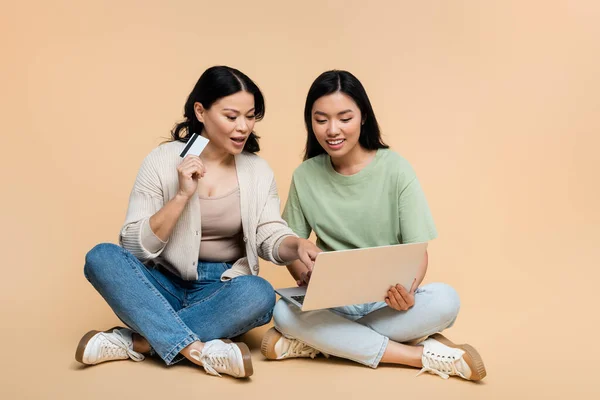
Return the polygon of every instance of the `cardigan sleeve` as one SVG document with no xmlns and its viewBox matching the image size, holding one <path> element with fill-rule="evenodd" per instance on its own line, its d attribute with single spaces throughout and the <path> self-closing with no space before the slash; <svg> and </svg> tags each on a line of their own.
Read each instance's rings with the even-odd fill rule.
<svg viewBox="0 0 600 400">
<path fill-rule="evenodd" d="M 269 193 L 267 200 L 260 216 L 257 228 L 257 244 L 259 257 L 279 265 L 287 264 L 279 258 L 278 250 L 283 240 L 287 237 L 297 237 L 297 235 L 290 229 L 285 221 L 281 218 L 280 209 L 280 200 L 278 195 L 277 188 L 274 178 L 271 181 Z"/>
<path fill-rule="evenodd" d="M 151 230 L 149 221 L 150 217 L 160 210 L 165 205 L 157 165 L 158 161 L 156 151 L 152 151 L 144 160 L 138 173 L 129 199 L 129 203 L 124 224 L 120 232 L 119 243 L 141 261 L 152 260 L 161 254 L 167 243 L 161 240 Z"/>
</svg>

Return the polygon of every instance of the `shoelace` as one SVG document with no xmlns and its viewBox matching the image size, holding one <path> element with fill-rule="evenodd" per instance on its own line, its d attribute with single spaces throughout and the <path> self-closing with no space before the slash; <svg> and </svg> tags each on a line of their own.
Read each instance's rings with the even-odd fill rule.
<svg viewBox="0 0 600 400">
<path fill-rule="evenodd" d="M 216 368 L 220 368 L 222 371 L 229 369 L 229 360 L 226 351 L 222 351 L 217 353 L 207 353 L 203 352 L 201 353 L 197 350 L 191 350 L 190 355 L 196 359 L 201 362 L 203 367 L 208 374 L 221 377 L 221 375 L 217 372 Z"/>
<path fill-rule="evenodd" d="M 425 372 L 430 372 L 436 374 L 444 379 L 448 379 L 450 375 L 457 375 L 464 378 L 464 376 L 456 369 L 455 358 L 442 360 L 440 356 L 432 353 L 430 354 L 424 353 L 422 358 L 423 366 L 422 368 L 416 376 L 418 376 Z"/>
<path fill-rule="evenodd" d="M 309 346 L 298 340 L 293 340 L 288 350 L 288 354 L 293 357 L 296 356 L 309 356 L 314 359 L 320 352 L 320 351 Z M 323 354 L 326 356 L 328 355 Z"/>
<path fill-rule="evenodd" d="M 102 357 L 106 357 L 127 356 L 135 361 L 142 361 L 145 357 L 140 353 L 136 352 L 130 347 L 129 343 L 118 329 L 114 329 L 112 333 L 99 333 L 104 340 L 101 346 L 101 351 Z"/>
</svg>

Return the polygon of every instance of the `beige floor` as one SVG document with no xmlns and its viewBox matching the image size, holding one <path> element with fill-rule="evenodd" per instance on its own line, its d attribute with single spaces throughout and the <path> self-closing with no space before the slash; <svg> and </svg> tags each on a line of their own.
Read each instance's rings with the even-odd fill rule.
<svg viewBox="0 0 600 400">
<path fill-rule="evenodd" d="M 167 368 L 158 360 L 149 359 L 141 363 L 127 361 L 84 367 L 74 361 L 74 351 L 79 338 L 88 329 L 109 327 L 119 322 L 82 276 L 71 289 L 74 301 L 61 310 L 52 307 L 53 298 L 41 303 L 15 326 L 7 326 L 10 345 L 3 349 L 5 359 L 12 361 L 4 364 L 2 398 L 76 398 L 97 399 L 135 397 L 148 398 L 224 395 L 228 398 L 238 395 L 247 398 L 276 398 L 284 394 L 290 398 L 318 397 L 325 398 L 336 396 L 354 398 L 377 396 L 464 399 L 549 398 L 563 398 L 566 392 L 576 398 L 592 398 L 600 392 L 593 382 L 593 359 L 597 352 L 592 327 L 597 326 L 597 316 L 585 312 L 585 302 L 590 300 L 593 283 L 578 282 L 575 287 L 573 281 L 543 278 L 544 271 L 559 271 L 559 265 L 544 264 L 526 274 L 539 273 L 539 279 L 511 278 L 500 273 L 493 279 L 494 285 L 476 275 L 454 280 L 455 284 L 462 280 L 465 286 L 459 288 L 464 303 L 456 326 L 447 332 L 452 339 L 472 343 L 483 354 L 489 376 L 479 384 L 453 378 L 447 381 L 432 375 L 415 376 L 416 369 L 384 366 L 374 370 L 343 360 L 318 358 L 268 362 L 262 358 L 259 349 L 261 337 L 267 327 L 256 329 L 243 338 L 253 351 L 255 374 L 248 380 L 210 377 L 191 364 L 182 364 Z M 282 280 L 274 267 L 267 266 L 275 280 Z M 40 301 L 24 293 L 20 301 Z M 74 266 L 69 274 L 80 275 L 80 266 Z M 568 292 L 567 301 L 559 298 Z M 40 309 L 48 306 L 51 312 Z M 488 263 L 488 267 L 502 268 Z"/>
<path fill-rule="evenodd" d="M 587 399 L 600 398 L 597 374 L 600 244 L 600 39 L 600 5 L 592 1 L 415 2 L 411 1 L 201 1 L 154 2 L 133 0 L 86 2 L 58 1 L 2 2 L 0 14 L 0 153 L 0 245 L 2 253 L 0 288 L 0 399 L 241 398 L 294 398 Z M 302 114 L 304 97 L 312 80 L 325 69 L 346 68 L 363 80 L 374 106 L 386 141 L 412 163 L 422 183 L 440 235 L 431 245 L 427 282 L 444 281 L 456 287 L 463 301 L 457 323 L 447 334 L 455 340 L 472 344 L 483 354 L 489 376 L 479 384 L 427 375 L 415 378 L 416 369 L 385 366 L 374 370 L 341 360 L 291 360 L 275 364 L 263 360 L 257 348 L 265 328 L 253 331 L 245 338 L 253 348 L 255 375 L 247 381 L 211 377 L 189 364 L 166 368 L 158 361 L 112 363 L 84 369 L 73 360 L 75 345 L 86 330 L 112 327 L 118 319 L 82 276 L 84 254 L 97 242 L 114 242 L 124 217 L 129 191 L 142 158 L 163 139 L 180 115 L 184 100 L 201 71 L 214 64 L 232 64 L 258 82 L 267 100 L 266 118 L 257 125 L 264 157 L 274 170 L 283 203 L 305 141 Z M 292 283 L 286 271 L 263 262 L 261 274 L 277 287 Z"/>
</svg>

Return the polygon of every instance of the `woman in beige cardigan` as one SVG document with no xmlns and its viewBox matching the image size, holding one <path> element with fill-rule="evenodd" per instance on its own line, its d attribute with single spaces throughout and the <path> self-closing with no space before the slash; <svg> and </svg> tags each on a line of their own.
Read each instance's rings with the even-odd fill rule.
<svg viewBox="0 0 600 400">
<path fill-rule="evenodd" d="M 280 265 L 299 259 L 311 267 L 319 250 L 315 245 L 295 235 L 280 217 L 280 205 L 273 173 L 265 161 L 254 154 L 259 151 L 258 139 L 253 130 L 255 122 L 264 116 L 264 100 L 259 88 L 244 74 L 233 68 L 218 66 L 206 70 L 197 82 L 184 107 L 184 121 L 173 128 L 171 142 L 159 146 L 146 157 L 137 176 L 131 195 L 125 223 L 120 234 L 121 247 L 111 244 L 100 244 L 87 253 L 84 271 L 86 277 L 104 298 L 118 316 L 129 328 L 114 328 L 104 332 L 90 331 L 82 338 L 76 352 L 76 360 L 89 365 L 120 359 L 144 360 L 144 354 L 157 354 L 169 365 L 185 357 L 213 375 L 227 374 L 237 377 L 248 377 L 253 372 L 249 349 L 244 343 L 233 343 L 228 340 L 270 321 L 275 301 L 273 287 L 258 275 L 258 257 Z M 193 132 L 198 133 L 210 141 L 200 156 L 180 156 Z"/>
</svg>

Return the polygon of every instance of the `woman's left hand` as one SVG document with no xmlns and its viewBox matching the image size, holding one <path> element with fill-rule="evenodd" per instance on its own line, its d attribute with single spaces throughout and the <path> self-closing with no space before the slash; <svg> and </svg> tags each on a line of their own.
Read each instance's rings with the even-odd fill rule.
<svg viewBox="0 0 600 400">
<path fill-rule="evenodd" d="M 386 304 L 390 307 L 398 311 L 405 311 L 409 309 L 414 305 L 415 301 L 416 279 L 415 279 L 409 292 L 405 287 L 399 284 L 393 286 L 388 290 L 387 295 L 385 299 Z"/>
<path fill-rule="evenodd" d="M 321 251 L 315 244 L 306 239 L 298 238 L 298 244 L 297 251 L 298 259 L 307 267 L 309 271 L 312 271 L 313 266 L 317 256 Z"/>
</svg>

